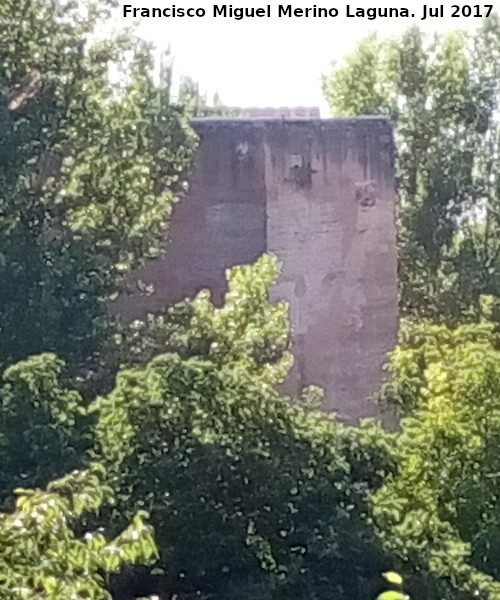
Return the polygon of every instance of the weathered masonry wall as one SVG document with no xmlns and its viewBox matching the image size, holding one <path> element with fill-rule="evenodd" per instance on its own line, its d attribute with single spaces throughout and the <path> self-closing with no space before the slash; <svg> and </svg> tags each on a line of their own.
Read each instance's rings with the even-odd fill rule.
<svg viewBox="0 0 500 600">
<path fill-rule="evenodd" d="M 296 393 L 305 385 L 314 384 L 325 388 L 325 406 L 349 421 L 376 414 L 376 407 L 366 399 L 379 387 L 386 355 L 395 345 L 398 318 L 396 269 L 395 190 L 391 125 L 383 119 L 333 120 L 200 120 L 194 123 L 201 140 L 188 196 L 175 207 L 169 233 L 170 240 L 166 258 L 152 262 L 140 274 L 141 279 L 154 282 L 156 292 L 148 297 L 136 297 L 121 306 L 122 313 L 131 318 L 194 295 L 203 287 L 210 288 L 219 302 L 225 289 L 224 270 L 234 265 L 254 262 L 264 251 L 276 254 L 283 263 L 282 274 L 272 293 L 273 298 L 290 302 L 295 365 L 287 385 L 289 391 Z"/>
</svg>

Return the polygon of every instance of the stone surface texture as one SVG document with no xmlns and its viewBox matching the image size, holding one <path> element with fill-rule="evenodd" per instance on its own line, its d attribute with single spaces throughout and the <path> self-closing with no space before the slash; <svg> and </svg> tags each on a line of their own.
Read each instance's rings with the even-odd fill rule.
<svg viewBox="0 0 500 600">
<path fill-rule="evenodd" d="M 193 123 L 201 139 L 187 196 L 175 207 L 169 231 L 166 257 L 151 262 L 138 275 L 142 280 L 154 283 L 155 293 L 149 296 L 137 296 L 120 301 L 119 308 L 127 319 L 195 295 L 202 287 L 211 289 L 216 303 L 221 301 L 225 288 L 225 270 L 235 265 L 252 263 L 265 251 L 279 256 L 283 270 L 271 297 L 289 302 L 295 364 L 285 388 L 296 396 L 304 386 L 314 384 L 325 389 L 325 409 L 337 412 L 342 420 L 354 422 L 361 417 L 378 415 L 378 408 L 367 398 L 377 390 L 383 377 L 383 365 L 396 340 L 398 318 L 394 156 L 391 124 L 382 118 L 361 119 L 301 120 L 198 120 Z"/>
</svg>

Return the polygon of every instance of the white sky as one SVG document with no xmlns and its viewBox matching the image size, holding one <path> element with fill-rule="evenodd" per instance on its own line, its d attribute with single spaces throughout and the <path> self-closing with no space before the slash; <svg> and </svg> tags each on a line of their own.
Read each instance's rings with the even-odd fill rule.
<svg viewBox="0 0 500 600">
<path fill-rule="evenodd" d="M 200 83 L 201 91 L 207 92 L 209 100 L 217 91 L 225 104 L 235 106 L 320 106 L 323 116 L 328 116 L 321 90 L 321 74 L 328 72 L 332 60 L 337 60 L 350 51 L 358 41 L 373 30 L 383 35 L 394 35 L 402 32 L 414 22 L 418 22 L 428 31 L 474 27 L 480 24 L 480 18 L 450 18 L 452 1 L 444 4 L 445 17 L 421 21 L 423 2 L 415 0 L 401 0 L 371 2 L 366 0 L 350 3 L 351 7 L 406 7 L 415 14 L 416 18 L 380 18 L 370 21 L 365 19 L 345 17 L 345 7 L 349 0 L 316 0 L 317 7 L 338 7 L 341 15 L 336 18 L 256 18 L 239 20 L 210 17 L 214 0 L 121 0 L 135 7 L 169 7 L 175 4 L 179 7 L 204 7 L 207 12 L 206 18 L 161 18 L 137 19 L 141 36 L 154 42 L 159 49 L 165 49 L 170 45 L 174 59 L 174 70 L 177 76 L 188 75 Z M 232 6 L 258 7 L 267 5 L 257 0 L 235 0 Z M 313 7 L 314 3 L 309 0 L 295 0 L 292 5 L 297 8 Z M 268 0 L 277 14 L 278 1 Z M 135 20 L 120 18 L 121 23 L 129 25 Z M 439 6 L 431 1 L 429 7 Z"/>
</svg>

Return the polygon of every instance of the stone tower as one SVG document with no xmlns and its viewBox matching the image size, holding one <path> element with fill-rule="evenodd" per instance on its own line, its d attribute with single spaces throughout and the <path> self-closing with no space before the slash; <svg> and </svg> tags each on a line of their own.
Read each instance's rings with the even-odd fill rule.
<svg viewBox="0 0 500 600">
<path fill-rule="evenodd" d="M 126 318 L 133 318 L 196 294 L 201 288 L 210 287 L 216 301 L 220 301 L 225 289 L 224 270 L 235 265 L 250 263 L 266 252 L 276 254 L 282 262 L 282 273 L 272 293 L 274 299 L 289 301 L 295 364 L 287 385 L 290 392 L 297 393 L 304 385 L 315 384 L 324 388 L 326 409 L 338 412 L 341 419 L 351 421 L 376 414 L 376 407 L 366 399 L 379 388 L 387 353 L 395 346 L 398 321 L 396 232 L 395 227 L 395 184 L 392 127 L 384 118 L 304 120 L 263 119 L 197 120 L 193 125 L 201 138 L 188 194 L 175 208 L 171 223 L 166 257 L 152 262 L 140 272 L 141 279 L 154 282 L 155 294 L 129 299 L 119 307 Z"/>
</svg>

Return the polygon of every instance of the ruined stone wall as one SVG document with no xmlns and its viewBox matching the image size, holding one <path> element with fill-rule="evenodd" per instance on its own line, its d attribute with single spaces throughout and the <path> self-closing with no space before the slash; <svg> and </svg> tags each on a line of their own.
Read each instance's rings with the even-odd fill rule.
<svg viewBox="0 0 500 600">
<path fill-rule="evenodd" d="M 120 307 L 126 317 L 131 318 L 194 295 L 203 287 L 210 288 L 219 302 L 225 289 L 224 270 L 234 265 L 252 262 L 265 251 L 276 254 L 283 263 L 282 275 L 272 292 L 273 298 L 290 302 L 295 365 L 287 385 L 289 392 L 296 393 L 305 385 L 314 384 L 325 388 L 325 407 L 349 421 L 376 414 L 376 407 L 366 400 L 380 385 L 386 355 L 395 345 L 398 318 L 396 266 L 395 191 L 391 124 L 382 119 L 336 119 L 332 120 L 200 120 L 194 123 L 201 140 L 188 195 L 175 208 L 169 232 L 170 239 L 166 258 L 153 261 L 139 274 L 141 279 L 154 282 L 156 292 L 151 296 L 130 299 Z"/>
</svg>

